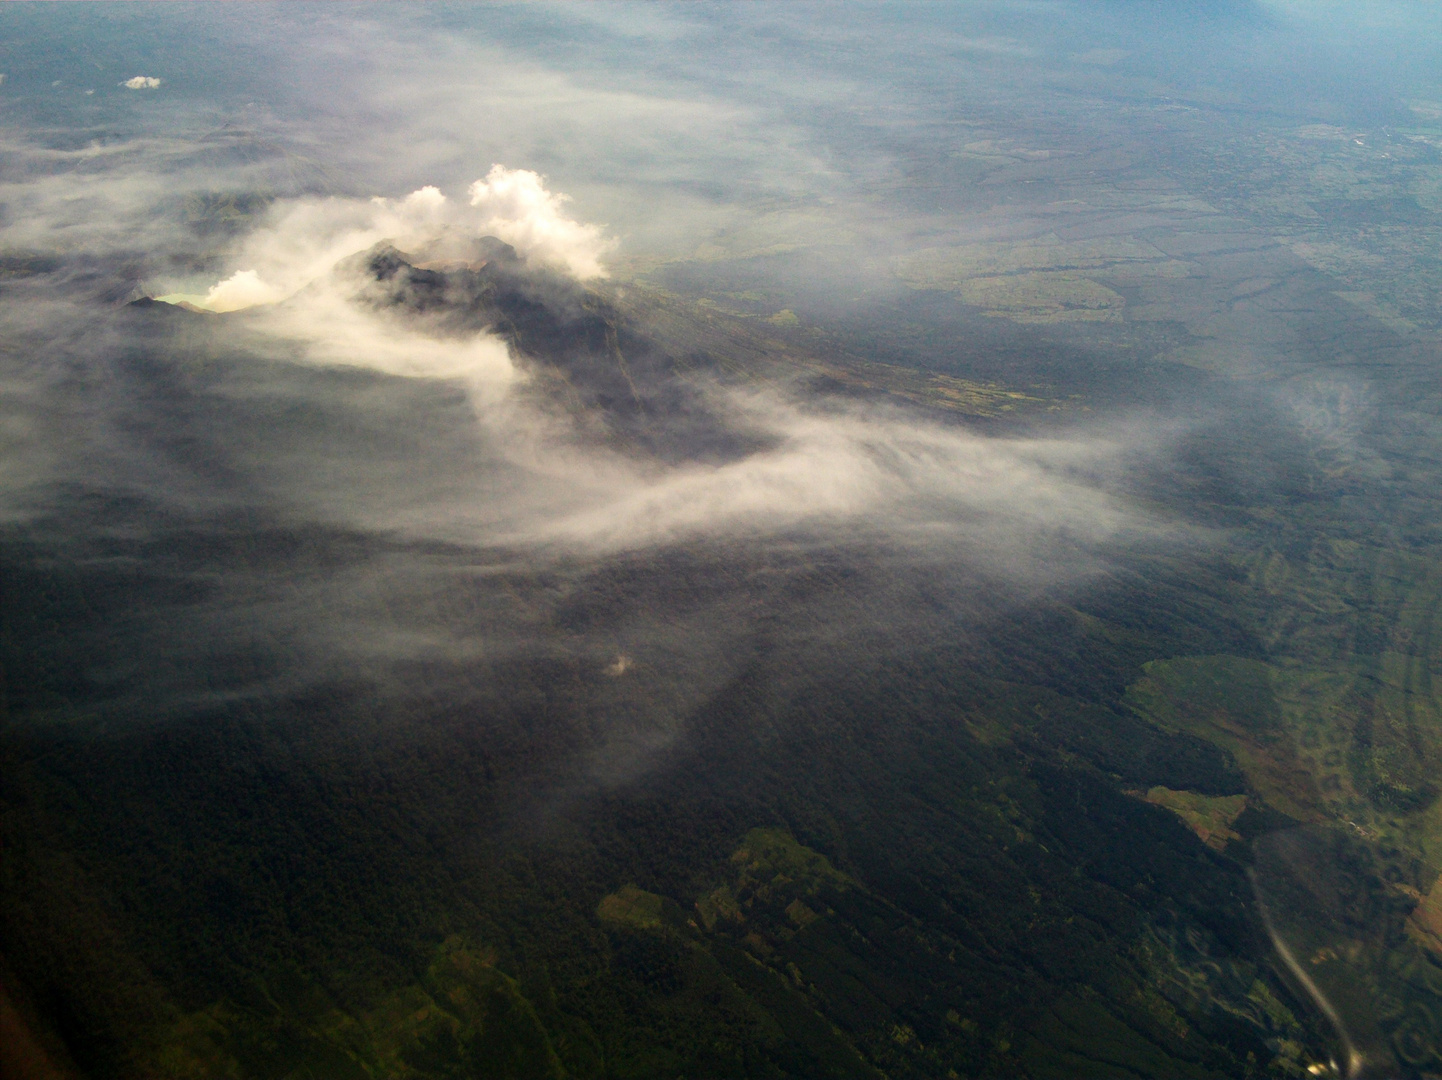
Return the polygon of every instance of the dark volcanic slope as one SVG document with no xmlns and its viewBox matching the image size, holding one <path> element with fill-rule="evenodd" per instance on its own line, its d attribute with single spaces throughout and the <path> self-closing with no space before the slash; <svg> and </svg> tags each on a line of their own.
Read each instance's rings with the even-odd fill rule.
<svg viewBox="0 0 1442 1080">
<path fill-rule="evenodd" d="M 145 305 L 105 317 L 122 345 L 101 368 L 76 366 L 66 401 L 116 441 L 84 484 L 43 489 L 29 518 L 0 530 L 0 663 L 5 685 L 0 953 L 36 1026 L 96 1076 L 678 1077 L 1242 1076 L 1268 1060 L 1294 1070 L 1319 1033 L 1272 968 L 1241 863 L 1137 795 L 1157 787 L 1225 801 L 1251 789 L 1229 754 L 1199 737 L 1143 722 L 1122 698 L 1155 656 L 1258 653 L 1255 638 L 1229 615 L 1230 571 L 1208 558 L 1128 555 L 1063 597 L 1020 591 L 947 552 L 819 531 L 744 540 L 693 540 L 608 556 L 550 558 L 308 519 L 261 474 L 307 469 L 343 492 L 395 460 L 486 476 L 467 441 L 476 416 L 454 389 L 362 371 L 286 365 L 248 353 L 243 321 Z M 755 370 L 761 334 L 657 300 L 661 329 L 494 247 L 463 266 L 434 266 L 380 247 L 343 269 L 362 299 L 441 337 L 493 328 L 535 369 L 540 397 L 563 400 L 607 444 L 660 461 L 722 461 L 748 452 L 700 381 Z M 828 360 L 840 389 L 925 401 L 935 387 Z M 768 362 L 819 377 L 822 362 L 783 342 Z"/>
<path fill-rule="evenodd" d="M 612 443 L 672 463 L 687 460 L 718 463 L 758 449 L 761 444 L 732 430 L 689 373 L 690 364 L 668 351 L 618 311 L 613 304 L 572 279 L 521 260 L 510 246 L 488 237 L 478 243 L 475 260 L 431 265 L 383 244 L 337 268 L 337 274 L 360 279 L 359 301 L 418 321 L 431 333 L 457 336 L 488 329 L 505 339 L 518 359 L 540 376 L 543 389 L 560 398 L 574 414 L 590 419 Z"/>
</svg>

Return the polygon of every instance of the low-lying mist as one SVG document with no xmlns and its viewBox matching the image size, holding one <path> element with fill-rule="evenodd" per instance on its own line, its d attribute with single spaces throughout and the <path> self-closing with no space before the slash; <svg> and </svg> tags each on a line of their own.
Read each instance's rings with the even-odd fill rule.
<svg viewBox="0 0 1442 1080">
<path fill-rule="evenodd" d="M 738 378 L 667 354 L 625 308 L 624 290 L 595 288 L 609 242 L 603 229 L 573 220 L 536 173 L 497 167 L 455 201 L 428 187 L 400 199 L 280 199 L 218 258 L 205 291 L 167 292 L 163 275 L 150 288 L 170 302 L 105 303 L 74 261 L 15 282 L 27 304 L 10 304 L 3 521 L 20 563 L 64 565 L 88 600 L 48 648 L 71 715 L 150 720 L 291 697 L 327 686 L 370 700 L 406 703 L 402 714 L 461 709 L 526 729 L 517 702 L 554 679 L 571 686 L 588 729 L 551 734 L 561 758 L 608 782 L 631 777 L 678 743 L 691 713 L 742 672 L 764 665 L 771 693 L 783 697 L 839 662 L 868 665 L 937 637 L 967 637 L 1001 612 L 1080 587 L 1116 547 L 1163 538 L 1165 525 L 1118 492 L 1131 460 L 1162 439 L 1155 427 L 1081 429 L 1050 438 L 985 431 L 910 407 L 819 392 L 801 377 Z M 51 718 L 67 714 L 37 690 L 21 703 Z M 515 328 L 524 316 L 551 336 Z"/>
</svg>

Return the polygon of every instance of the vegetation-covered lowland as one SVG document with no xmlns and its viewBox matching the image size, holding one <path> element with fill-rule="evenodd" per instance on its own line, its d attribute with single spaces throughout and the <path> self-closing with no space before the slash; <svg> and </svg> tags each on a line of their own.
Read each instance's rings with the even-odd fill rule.
<svg viewBox="0 0 1442 1080">
<path fill-rule="evenodd" d="M 251 8 L 8 6 L 0 12 L 0 1000 L 0 1076 L 81 1078 L 702 1080 L 1422 1077 L 1442 1075 L 1442 681 L 1442 141 L 1434 15 L 1382 6 L 1319 14 L 1271 5 L 999 5 L 988 7 L 732 7 Z"/>
</svg>

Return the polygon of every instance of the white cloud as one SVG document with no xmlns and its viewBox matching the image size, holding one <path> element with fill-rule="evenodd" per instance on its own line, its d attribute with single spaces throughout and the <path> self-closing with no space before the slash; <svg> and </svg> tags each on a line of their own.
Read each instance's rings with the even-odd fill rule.
<svg viewBox="0 0 1442 1080">
<path fill-rule="evenodd" d="M 159 298 L 169 301 L 183 300 L 216 311 L 230 311 L 284 299 L 310 284 L 328 277 L 336 264 L 385 240 L 411 253 L 425 251 L 430 257 L 465 256 L 468 241 L 492 234 L 512 244 L 522 256 L 586 279 L 606 275 L 599 257 L 609 245 L 600 227 L 571 220 L 562 211 L 568 196 L 548 191 L 538 173 L 495 165 L 485 179 L 470 186 L 470 206 L 451 201 L 435 186 L 425 186 L 400 199 L 301 199 L 279 204 L 265 225 L 244 240 L 235 260 L 245 267 L 201 295 L 177 292 Z"/>
<path fill-rule="evenodd" d="M 142 76 L 138 75 L 122 82 L 119 85 L 132 89 L 151 89 L 158 88 L 162 82 L 161 78 Z"/>
<path fill-rule="evenodd" d="M 447 202 L 445 195 L 432 185 L 427 185 L 409 194 L 402 202 L 403 209 L 416 215 L 438 217 L 444 212 Z M 381 205 L 386 202 L 382 198 Z"/>
<path fill-rule="evenodd" d="M 570 196 L 549 192 L 544 185 L 544 177 L 531 170 L 511 169 L 496 163 L 484 180 L 476 180 L 469 189 L 470 203 L 484 215 L 484 229 L 511 244 L 524 254 L 539 261 L 558 264 L 580 279 L 606 276 L 599 258 L 610 245 L 598 226 L 578 222 L 564 215 L 563 208 Z"/>
<path fill-rule="evenodd" d="M 277 288 L 263 281 L 254 270 L 241 270 L 211 288 L 199 306 L 218 312 L 228 312 L 262 304 L 273 303 L 283 298 L 284 294 Z"/>
<path fill-rule="evenodd" d="M 467 339 L 440 339 L 414 332 L 397 321 L 352 303 L 347 286 L 327 281 L 299 296 L 290 304 L 266 313 L 260 324 L 263 329 L 283 339 L 301 343 L 310 362 L 330 366 L 365 367 L 400 377 L 449 380 L 463 384 L 478 408 L 502 395 L 517 376 L 506 343 L 488 333 L 479 333 Z"/>
<path fill-rule="evenodd" d="M 1036 558 L 1060 536 L 1088 546 L 1147 525 L 1085 475 L 1112 471 L 1119 455 L 1119 445 L 1086 440 L 1000 440 L 922 421 L 913 416 L 865 410 L 815 411 L 770 393 L 731 393 L 727 403 L 739 421 L 772 437 L 775 446 L 725 464 L 679 466 L 660 471 L 588 449 L 582 455 L 542 443 L 543 459 L 527 462 L 535 471 L 564 479 L 567 494 L 547 512 L 520 523 L 517 534 L 502 537 L 506 542 L 608 551 L 625 550 L 705 536 L 747 536 L 818 526 L 867 530 L 929 545 L 937 541 L 962 544 L 993 569 L 1037 573 Z"/>
<path fill-rule="evenodd" d="M 154 297 L 160 301 L 172 304 L 182 304 L 219 313 L 235 311 L 260 305 L 271 304 L 285 298 L 285 292 L 261 279 L 256 270 L 243 270 L 236 272 L 223 281 L 213 286 L 204 294 L 173 293 Z"/>
</svg>

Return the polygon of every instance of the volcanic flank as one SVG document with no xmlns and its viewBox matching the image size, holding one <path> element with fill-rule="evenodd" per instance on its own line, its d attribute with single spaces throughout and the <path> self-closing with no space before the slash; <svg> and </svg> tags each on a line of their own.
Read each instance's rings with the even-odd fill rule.
<svg viewBox="0 0 1442 1080">
<path fill-rule="evenodd" d="M 477 258 L 470 262 L 428 263 L 382 243 L 336 268 L 361 280 L 358 302 L 416 320 L 434 335 L 462 335 L 488 330 L 508 343 L 514 359 L 533 377 L 541 391 L 560 400 L 610 442 L 669 462 L 734 460 L 765 445 L 730 428 L 718 408 L 687 373 L 689 365 L 674 356 L 596 292 L 554 270 L 530 265 L 509 245 L 490 236 L 476 242 Z"/>
<path fill-rule="evenodd" d="M 774 443 L 754 432 L 741 430 L 700 378 L 711 364 L 700 356 L 677 356 L 594 289 L 548 267 L 531 265 L 510 245 L 492 236 L 475 240 L 470 258 L 437 260 L 403 252 L 387 241 L 339 262 L 326 282 L 313 284 L 279 306 L 303 306 L 317 289 L 339 287 L 351 304 L 402 323 L 410 332 L 443 341 L 460 341 L 486 333 L 502 340 L 527 381 L 526 391 L 535 403 L 565 410 L 587 438 L 597 439 L 612 449 L 669 464 L 731 462 Z M 202 312 L 191 304 L 176 304 L 187 311 Z"/>
</svg>

